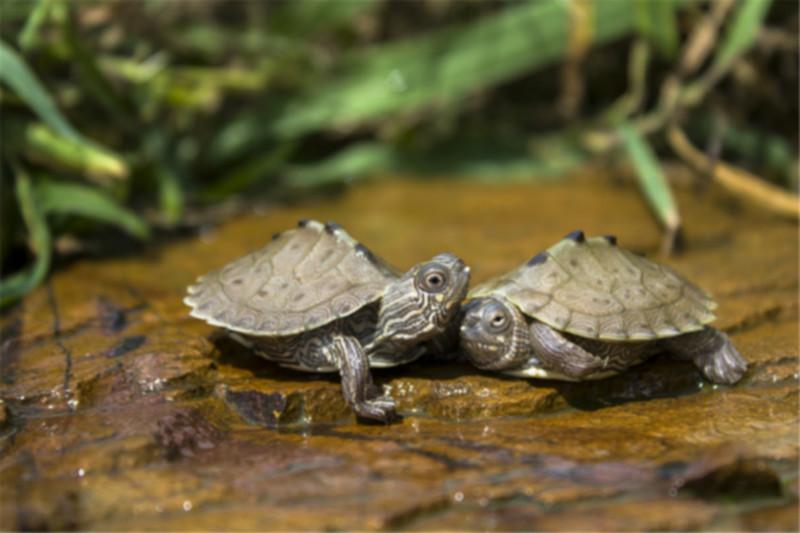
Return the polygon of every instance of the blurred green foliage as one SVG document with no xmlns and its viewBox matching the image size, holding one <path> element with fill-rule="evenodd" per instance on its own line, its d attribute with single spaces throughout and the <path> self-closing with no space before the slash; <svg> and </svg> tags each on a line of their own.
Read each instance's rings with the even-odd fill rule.
<svg viewBox="0 0 800 533">
<path fill-rule="evenodd" d="M 700 142 L 721 141 L 732 159 L 749 164 L 786 187 L 796 187 L 796 103 L 776 102 L 774 115 L 751 116 L 769 96 L 760 95 L 742 107 L 739 94 L 754 77 L 769 76 L 774 88 L 796 90 L 798 69 L 771 63 L 797 60 L 797 49 L 777 38 L 797 27 L 797 6 L 766 0 L 705 2 L 685 0 L 416 1 L 367 0 L 238 2 L 149 0 L 137 2 L 39 0 L 35 2 L 6 0 L 0 20 L 0 104 L 2 112 L 2 269 L 0 306 L 13 301 L 43 280 L 60 237 L 92 238 L 102 228 L 115 227 L 139 240 L 148 238 L 150 225 L 168 229 L 185 223 L 187 213 L 237 195 L 257 193 L 276 200 L 343 185 L 363 177 L 393 174 L 438 175 L 494 181 L 557 177 L 595 156 L 627 151 L 654 212 L 671 233 L 679 229 L 680 217 L 658 161 L 659 131 L 682 122 Z M 779 44 L 747 57 L 766 34 Z M 690 44 L 707 59 L 687 68 Z M 705 44 L 698 28 L 711 21 L 713 31 Z M 684 111 L 710 99 L 716 104 L 688 114 Z M 713 93 L 723 80 L 731 86 Z"/>
</svg>

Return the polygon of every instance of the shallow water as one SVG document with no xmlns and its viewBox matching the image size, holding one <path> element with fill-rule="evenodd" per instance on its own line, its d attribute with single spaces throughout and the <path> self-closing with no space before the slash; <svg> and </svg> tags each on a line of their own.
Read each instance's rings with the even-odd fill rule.
<svg viewBox="0 0 800 533">
<path fill-rule="evenodd" d="M 384 181 L 356 187 L 339 197 L 240 217 L 196 237 L 157 248 L 137 257 L 76 262 L 2 318 L 0 437 L 1 527 L 12 529 L 454 529 L 797 529 L 798 383 L 797 226 L 760 213 L 712 191 L 696 197 L 689 189 L 678 194 L 686 224 L 687 252 L 666 262 L 714 294 L 720 304 L 718 326 L 728 332 L 752 367 L 737 387 L 710 386 L 689 364 L 655 359 L 619 377 L 579 384 L 501 378 L 458 364 L 424 363 L 374 372 L 378 382 L 391 390 L 405 419 L 389 426 L 356 423 L 341 397 L 337 378 L 283 371 L 219 336 L 214 329 L 191 318 L 181 302 L 184 287 L 197 276 L 259 246 L 300 218 L 331 219 L 401 269 L 448 249 L 472 264 L 475 283 L 514 267 L 576 227 L 590 234 L 616 234 L 622 246 L 654 256 L 660 234 L 634 187 L 596 174 L 564 183 L 497 186 L 453 182 Z"/>
</svg>

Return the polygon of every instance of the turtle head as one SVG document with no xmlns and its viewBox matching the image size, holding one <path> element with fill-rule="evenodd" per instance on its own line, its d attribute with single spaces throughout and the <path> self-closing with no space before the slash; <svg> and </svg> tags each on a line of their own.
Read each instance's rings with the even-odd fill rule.
<svg viewBox="0 0 800 533">
<path fill-rule="evenodd" d="M 377 328 L 377 339 L 386 339 L 392 342 L 411 343 L 426 341 L 443 332 L 459 312 L 461 300 L 465 297 L 469 281 L 469 267 L 460 259 L 453 254 L 443 253 L 426 262 L 414 266 L 397 281 L 388 287 L 382 299 Z"/>
<path fill-rule="evenodd" d="M 511 370 L 524 365 L 530 357 L 529 335 L 527 321 L 518 308 L 503 298 L 494 297 L 472 299 L 464 308 L 464 315 L 460 328 L 460 342 L 470 362 L 479 368 L 489 370 Z"/>
</svg>

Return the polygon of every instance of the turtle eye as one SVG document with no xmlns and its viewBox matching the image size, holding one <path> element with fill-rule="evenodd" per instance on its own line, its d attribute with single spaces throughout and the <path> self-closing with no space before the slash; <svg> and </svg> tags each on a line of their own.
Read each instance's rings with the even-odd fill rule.
<svg viewBox="0 0 800 533">
<path fill-rule="evenodd" d="M 497 314 L 492 317 L 491 322 L 492 327 L 496 329 L 500 329 L 501 328 L 505 325 L 506 321 L 506 317 L 501 314 Z"/>
<path fill-rule="evenodd" d="M 495 304 L 491 304 L 486 310 L 484 314 L 484 319 L 488 324 L 490 330 L 496 333 L 500 333 L 504 331 L 509 327 L 510 321 L 507 311 L 499 305 Z"/>
<path fill-rule="evenodd" d="M 417 285 L 423 290 L 430 293 L 437 293 L 443 291 L 447 285 L 448 279 L 446 271 L 438 265 L 429 265 L 429 266 L 421 270 L 417 278 Z"/>
</svg>

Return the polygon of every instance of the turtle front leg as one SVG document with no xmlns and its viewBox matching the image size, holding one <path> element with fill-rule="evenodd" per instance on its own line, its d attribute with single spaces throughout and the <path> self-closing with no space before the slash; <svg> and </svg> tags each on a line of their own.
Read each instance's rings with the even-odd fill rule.
<svg viewBox="0 0 800 533">
<path fill-rule="evenodd" d="M 358 416 L 386 422 L 390 421 L 396 417 L 395 404 L 391 397 L 378 396 L 377 390 L 373 383 L 369 367 L 369 360 L 362 346 L 354 337 L 341 335 L 334 337 L 327 349 L 329 356 L 339 368 L 344 398 Z"/>
<path fill-rule="evenodd" d="M 726 334 L 710 327 L 705 327 L 703 330 L 674 337 L 665 341 L 671 353 L 682 359 L 687 359 L 693 362 L 706 378 L 715 383 L 726 384 L 733 384 L 739 381 L 747 370 L 747 363 L 731 342 Z"/>
<path fill-rule="evenodd" d="M 535 321 L 529 326 L 530 344 L 534 355 L 541 362 L 543 367 L 557 371 L 572 379 L 579 380 L 585 379 L 593 374 L 601 373 L 607 366 L 608 358 L 602 358 L 595 355 L 570 340 L 562 334 L 543 323 Z"/>
</svg>

